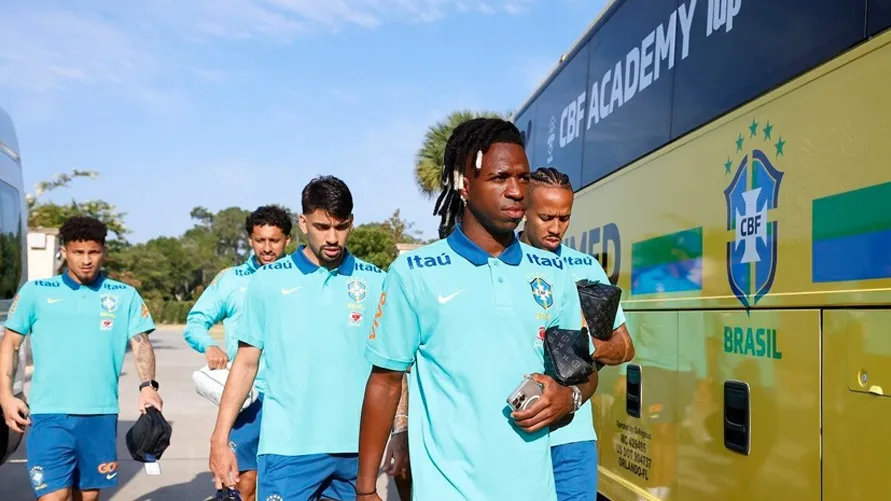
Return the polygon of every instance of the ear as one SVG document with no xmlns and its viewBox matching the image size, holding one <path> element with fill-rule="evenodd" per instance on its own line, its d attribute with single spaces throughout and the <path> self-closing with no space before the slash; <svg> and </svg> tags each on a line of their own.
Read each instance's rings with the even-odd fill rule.
<svg viewBox="0 0 891 501">
<path fill-rule="evenodd" d="M 308 234 L 308 224 L 306 218 L 304 214 L 300 214 L 298 217 L 298 224 L 303 234 Z"/>
<path fill-rule="evenodd" d="M 470 190 L 470 182 L 463 174 L 460 178 L 461 183 L 460 186 L 456 186 L 458 193 L 462 200 L 466 203 L 467 197 Z"/>
</svg>

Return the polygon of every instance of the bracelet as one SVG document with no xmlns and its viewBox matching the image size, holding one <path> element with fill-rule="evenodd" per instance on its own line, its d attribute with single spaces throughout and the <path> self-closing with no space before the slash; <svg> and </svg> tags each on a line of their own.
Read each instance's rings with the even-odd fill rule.
<svg viewBox="0 0 891 501">
<path fill-rule="evenodd" d="M 356 493 L 357 497 L 366 496 L 372 495 L 377 493 L 376 488 L 375 489 L 369 492 L 365 492 L 363 493 L 356 490 Z"/>
<path fill-rule="evenodd" d="M 580 389 L 575 384 L 571 387 L 573 394 L 573 413 L 579 410 L 583 404 L 582 399 L 582 394 Z"/>
</svg>

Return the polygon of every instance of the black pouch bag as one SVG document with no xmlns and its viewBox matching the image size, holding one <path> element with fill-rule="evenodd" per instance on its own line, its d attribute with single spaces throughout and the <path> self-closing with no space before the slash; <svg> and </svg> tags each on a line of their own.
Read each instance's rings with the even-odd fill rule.
<svg viewBox="0 0 891 501">
<path fill-rule="evenodd" d="M 148 407 L 145 414 L 142 414 L 126 434 L 126 445 L 133 459 L 140 462 L 153 462 L 159 460 L 170 444 L 172 433 L 172 427 L 158 410 L 153 407 Z"/>
<path fill-rule="evenodd" d="M 590 332 L 596 339 L 607 340 L 612 336 L 613 329 L 621 298 L 622 291 L 619 287 L 585 279 L 577 282 L 577 287 L 582 310 Z M 604 365 L 598 362 L 595 367 L 599 371 Z"/>
<path fill-rule="evenodd" d="M 587 329 L 575 330 L 562 329 L 557 327 L 551 327 L 545 331 L 544 342 L 544 352 L 545 374 L 551 377 L 564 387 L 585 382 L 594 369 L 594 362 L 591 356 Z"/>
</svg>

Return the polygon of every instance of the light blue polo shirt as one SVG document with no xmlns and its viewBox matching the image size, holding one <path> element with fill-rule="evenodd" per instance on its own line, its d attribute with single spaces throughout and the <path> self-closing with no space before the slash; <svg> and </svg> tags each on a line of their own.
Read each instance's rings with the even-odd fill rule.
<svg viewBox="0 0 891 501">
<path fill-rule="evenodd" d="M 357 453 L 361 410 L 366 384 L 371 368 L 363 353 L 376 299 L 379 295 L 384 274 L 381 269 L 347 253 L 339 267 L 332 270 L 312 264 L 303 254 L 301 245 L 293 254 L 260 268 L 250 282 L 245 298 L 243 315 L 236 328 L 236 340 L 262 349 L 265 361 L 267 391 L 264 402 L 258 454 L 293 456 L 326 453 Z"/>
<path fill-rule="evenodd" d="M 600 263 L 591 256 L 561 244 L 557 249 L 556 253 L 569 269 L 575 282 L 586 279 L 595 282 L 610 284 L 609 280 Z M 551 441 L 554 446 L 584 441 L 597 440 L 597 437 L 593 422 L 593 410 L 589 399 L 576 413 L 576 417 L 567 425 L 551 432 Z M 626 322 L 625 314 L 620 304 L 614 321 L 614 330 Z"/>
<path fill-rule="evenodd" d="M 209 329 L 222 319 L 224 329 L 225 349 L 230 361 L 234 360 L 238 347 L 238 342 L 234 334 L 235 328 L 242 313 L 244 297 L 249 283 L 254 274 L 260 266 L 253 254 L 248 260 L 237 266 L 225 269 L 218 274 L 199 298 L 188 314 L 184 335 L 188 344 L 199 353 L 205 353 L 208 347 L 216 346 L 216 341 L 210 336 Z M 254 384 L 258 391 L 265 392 L 265 365 L 262 358 Z"/>
<path fill-rule="evenodd" d="M 155 327 L 149 311 L 139 294 L 132 286 L 101 276 L 91 285 L 79 285 L 66 272 L 51 278 L 29 281 L 19 291 L 11 305 L 5 327 L 22 335 L 30 335 L 34 366 L 29 402 L 31 414 L 80 414 L 84 415 L 115 414 L 119 413 L 118 384 L 129 339 L 135 335 L 154 331 Z"/>
<path fill-rule="evenodd" d="M 410 458 L 415 492 L 419 500 L 556 500 L 548 428 L 529 434 L 514 425 L 506 399 L 527 374 L 544 371 L 542 339 L 545 330 L 552 325 L 578 330 L 582 324 L 579 296 L 567 268 L 559 258 L 515 240 L 499 257 L 493 258 L 465 236 L 460 226 L 447 238 L 399 256 L 389 269 L 365 354 L 376 367 L 404 371 L 414 364 L 410 372 L 409 421 Z"/>
</svg>

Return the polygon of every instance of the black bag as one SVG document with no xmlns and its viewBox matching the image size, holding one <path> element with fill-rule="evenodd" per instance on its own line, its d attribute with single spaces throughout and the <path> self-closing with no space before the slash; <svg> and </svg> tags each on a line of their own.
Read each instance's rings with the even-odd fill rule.
<svg viewBox="0 0 891 501">
<path fill-rule="evenodd" d="M 133 459 L 140 462 L 153 462 L 159 460 L 170 443 L 172 432 L 172 427 L 158 410 L 153 407 L 148 407 L 145 414 L 142 414 L 126 434 L 126 445 Z"/>
<path fill-rule="evenodd" d="M 552 327 L 545 331 L 544 342 L 544 354 L 545 374 L 551 377 L 564 387 L 585 382 L 593 371 L 594 362 L 591 356 L 588 330 L 584 328 L 580 330 L 571 330 Z"/>
<path fill-rule="evenodd" d="M 596 339 L 607 340 L 611 337 L 622 294 L 621 289 L 610 284 L 605 284 L 584 279 L 577 282 L 577 287 L 582 310 L 591 333 Z M 599 362 L 594 362 L 597 372 L 605 365 Z"/>
<path fill-rule="evenodd" d="M 576 283 L 583 313 L 591 334 L 596 338 L 602 340 L 607 340 L 611 338 L 622 294 L 621 289 L 615 286 L 585 279 Z"/>
</svg>

